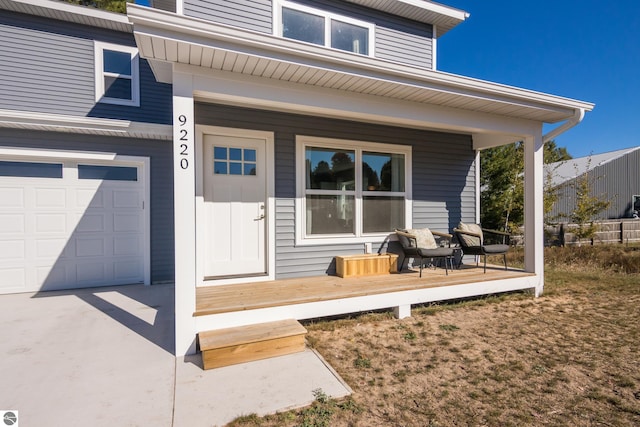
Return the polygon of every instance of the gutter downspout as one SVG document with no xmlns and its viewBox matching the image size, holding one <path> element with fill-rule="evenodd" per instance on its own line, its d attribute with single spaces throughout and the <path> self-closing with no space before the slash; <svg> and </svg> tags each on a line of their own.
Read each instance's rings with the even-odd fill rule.
<svg viewBox="0 0 640 427">
<path fill-rule="evenodd" d="M 557 127 L 541 137 L 544 144 L 561 134 L 570 129 L 578 124 L 583 120 L 585 113 L 585 108 L 578 108 L 574 113 L 574 115 L 563 124 Z"/>
</svg>

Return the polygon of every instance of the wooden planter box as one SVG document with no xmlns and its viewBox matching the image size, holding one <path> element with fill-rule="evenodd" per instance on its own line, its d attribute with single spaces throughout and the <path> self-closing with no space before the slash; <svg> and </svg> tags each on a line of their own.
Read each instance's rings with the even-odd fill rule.
<svg viewBox="0 0 640 427">
<path fill-rule="evenodd" d="M 336 274 L 341 278 L 388 274 L 393 273 L 397 273 L 397 263 L 398 255 L 389 253 L 382 254 L 364 254 L 340 256 L 336 256 Z"/>
</svg>

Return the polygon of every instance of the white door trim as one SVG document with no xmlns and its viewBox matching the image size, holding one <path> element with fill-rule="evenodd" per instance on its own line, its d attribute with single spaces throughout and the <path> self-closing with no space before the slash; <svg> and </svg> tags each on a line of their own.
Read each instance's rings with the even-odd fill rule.
<svg viewBox="0 0 640 427">
<path fill-rule="evenodd" d="M 275 171 L 274 136 L 273 132 L 202 125 L 196 125 L 196 203 L 196 268 L 197 286 L 211 286 L 240 283 L 275 280 Z M 267 214 L 266 239 L 267 275 L 256 277 L 242 277 L 236 278 L 204 281 L 204 247 L 202 239 L 198 239 L 198 219 L 203 217 L 204 200 L 203 161 L 203 144 L 205 135 L 214 135 L 260 139 L 265 140 L 266 150 L 266 193 Z"/>
<path fill-rule="evenodd" d="M 23 160 L 27 161 L 46 160 L 50 160 L 54 159 L 59 161 L 70 160 L 75 162 L 80 161 L 98 165 L 108 165 L 114 162 L 121 164 L 130 164 L 142 167 L 142 174 L 144 181 L 144 209 L 143 213 L 144 223 L 144 246 L 143 250 L 144 262 L 144 285 L 151 285 L 150 238 L 150 212 L 151 208 L 150 201 L 150 158 L 145 156 L 137 156 L 119 155 L 114 153 L 100 152 L 89 152 L 65 150 L 28 148 L 3 146 L 0 149 L 0 159 L 5 160 Z"/>
</svg>

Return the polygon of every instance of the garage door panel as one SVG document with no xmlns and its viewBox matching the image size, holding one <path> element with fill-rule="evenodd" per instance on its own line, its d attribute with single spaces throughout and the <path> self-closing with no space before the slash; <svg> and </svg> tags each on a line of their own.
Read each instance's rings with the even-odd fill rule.
<svg viewBox="0 0 640 427">
<path fill-rule="evenodd" d="M 105 256 L 105 243 L 104 238 L 75 238 L 76 248 L 76 257 L 80 258 L 84 257 Z"/>
<path fill-rule="evenodd" d="M 46 188 L 36 188 L 35 193 L 35 208 L 67 208 L 67 194 L 66 189 Z"/>
<path fill-rule="evenodd" d="M 132 163 L 113 161 L 114 168 L 89 167 L 87 171 L 104 175 L 103 180 L 90 175 L 79 179 L 78 161 L 64 160 L 64 170 L 58 163 L 55 175 L 20 175 L 0 174 L 0 293 L 64 289 L 145 282 L 147 267 L 147 217 L 143 209 L 146 184 L 140 180 L 145 176 L 142 166 L 131 167 Z M 33 172 L 43 163 L 31 162 L 26 170 Z M 18 170 L 21 166 L 12 165 Z"/>
<path fill-rule="evenodd" d="M 59 261 L 52 265 L 42 265 L 37 267 L 35 281 L 38 283 L 43 284 L 41 290 L 50 290 L 63 289 L 69 285 L 67 284 L 74 282 L 73 278 L 69 277 L 67 266 L 64 261 Z"/>
<path fill-rule="evenodd" d="M 91 208 L 96 208 L 100 209 L 104 208 L 104 196 L 102 191 L 98 189 L 94 188 L 84 188 L 76 190 L 76 207 L 84 209 L 88 207 Z"/>
<path fill-rule="evenodd" d="M 25 248 L 25 242 L 22 238 L 18 240 L 4 240 L 0 241 L 0 260 L 6 261 L 22 261 L 26 255 Z"/>
<path fill-rule="evenodd" d="M 142 197 L 139 191 L 131 191 L 117 190 L 117 189 L 113 191 L 113 207 L 118 209 L 121 208 L 136 208 L 140 206 Z"/>
<path fill-rule="evenodd" d="M 25 214 L 0 214 L 0 237 L 4 235 L 10 235 L 23 234 L 25 231 Z"/>
<path fill-rule="evenodd" d="M 76 277 L 78 285 L 96 285 L 103 284 L 108 280 L 105 271 L 105 266 L 103 261 L 95 261 L 93 262 L 87 262 L 80 264 L 76 264 Z"/>
<path fill-rule="evenodd" d="M 124 236 L 118 236 L 114 237 L 113 242 L 113 256 L 134 256 L 138 255 L 142 253 L 143 247 L 142 236 L 133 236 L 128 235 Z"/>
<path fill-rule="evenodd" d="M 85 232 L 105 232 L 105 214 L 101 213 L 85 213 L 80 219 L 76 228 L 76 232 L 82 233 Z"/>
<path fill-rule="evenodd" d="M 24 188 L 12 187 L 14 188 L 8 187 L 10 188 L 4 187 L 6 188 L 0 188 L 0 208 L 6 209 L 11 208 L 23 209 L 25 206 Z"/>
<path fill-rule="evenodd" d="M 140 230 L 141 224 L 141 220 L 140 216 L 136 213 L 117 213 L 113 215 L 113 232 L 135 232 Z"/>
<path fill-rule="evenodd" d="M 53 259 L 59 259 L 65 257 L 65 250 L 67 246 L 68 241 L 63 238 L 58 238 L 56 239 L 36 239 L 35 243 L 36 253 L 36 257 L 38 260 Z"/>
<path fill-rule="evenodd" d="M 68 234 L 67 219 L 67 213 L 44 213 L 40 214 L 35 214 L 35 233 L 57 233 Z"/>
<path fill-rule="evenodd" d="M 119 262 L 115 264 L 114 277 L 115 280 L 125 283 L 138 277 L 143 273 L 141 269 L 143 264 L 142 265 L 141 259 L 132 260 Z"/>
<path fill-rule="evenodd" d="M 22 291 L 27 289 L 26 273 L 26 269 L 23 267 L 0 267 L 0 281 L 3 285 L 2 290 L 7 290 L 11 292 L 17 292 Z"/>
</svg>

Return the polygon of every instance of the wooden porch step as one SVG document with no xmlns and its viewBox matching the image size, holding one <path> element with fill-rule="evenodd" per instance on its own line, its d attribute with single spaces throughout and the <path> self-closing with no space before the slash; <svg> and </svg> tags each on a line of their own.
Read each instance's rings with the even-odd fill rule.
<svg viewBox="0 0 640 427">
<path fill-rule="evenodd" d="M 305 349 L 305 337 L 307 330 L 297 321 L 293 319 L 278 321 L 203 332 L 198 333 L 199 343 L 203 361 L 204 369 L 210 369 L 273 357 L 299 352 Z"/>
</svg>

